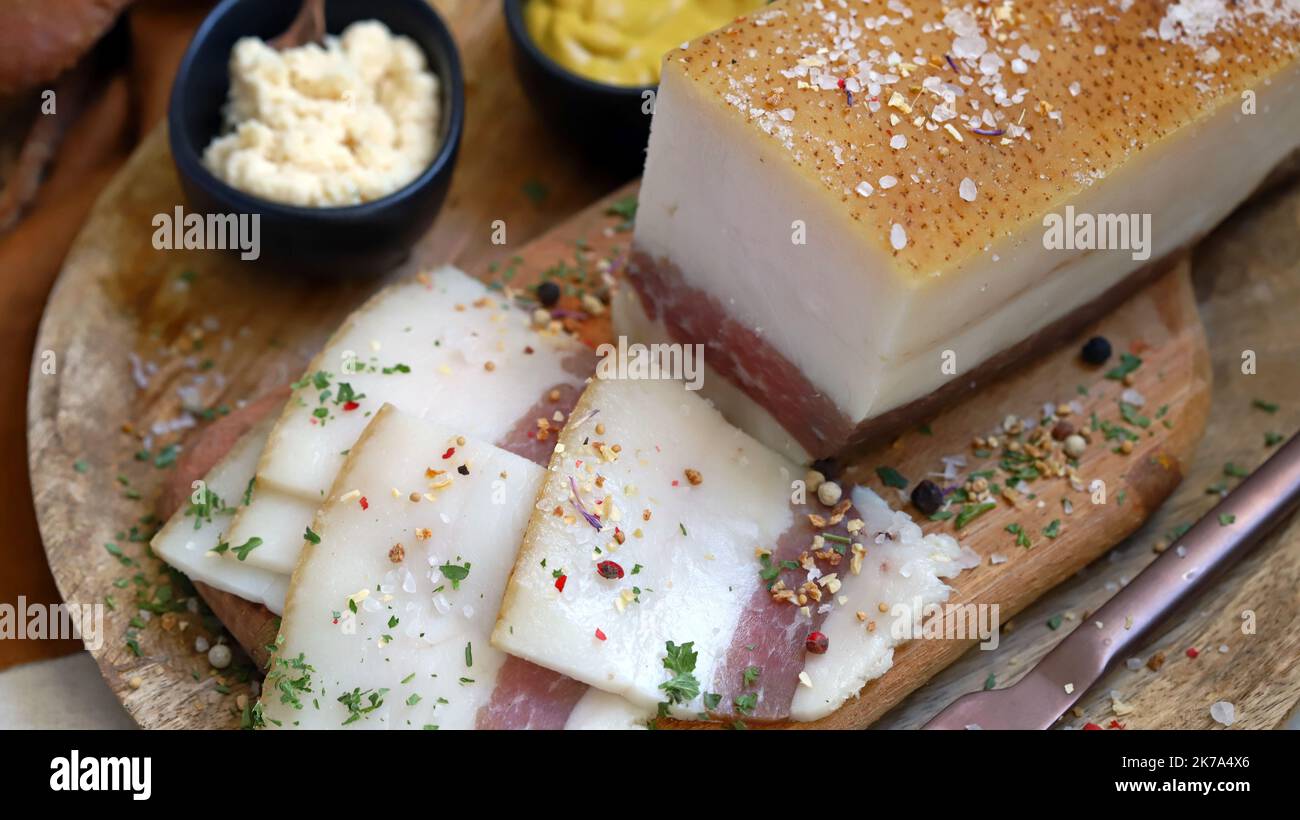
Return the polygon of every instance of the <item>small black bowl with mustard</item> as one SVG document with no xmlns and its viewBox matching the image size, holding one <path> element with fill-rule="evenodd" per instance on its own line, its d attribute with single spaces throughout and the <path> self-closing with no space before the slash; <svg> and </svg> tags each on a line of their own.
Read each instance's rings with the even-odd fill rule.
<svg viewBox="0 0 1300 820">
<path fill-rule="evenodd" d="M 624 0 L 618 3 L 593 3 L 586 0 L 504 0 L 506 24 L 514 46 L 514 64 L 527 94 L 553 130 L 571 138 L 591 159 L 629 179 L 642 173 L 661 61 L 666 52 L 767 4 L 768 0 Z"/>
<path fill-rule="evenodd" d="M 463 130 L 465 102 L 459 54 L 447 26 L 426 0 L 325 0 L 318 8 L 291 2 L 222 0 L 201 25 L 182 60 L 173 86 L 168 118 L 171 151 L 190 210 L 206 214 L 258 216 L 261 262 L 274 270 L 328 277 L 377 275 L 402 262 L 432 222 L 446 198 Z M 310 36 L 296 38 L 301 22 L 311 19 Z"/>
</svg>

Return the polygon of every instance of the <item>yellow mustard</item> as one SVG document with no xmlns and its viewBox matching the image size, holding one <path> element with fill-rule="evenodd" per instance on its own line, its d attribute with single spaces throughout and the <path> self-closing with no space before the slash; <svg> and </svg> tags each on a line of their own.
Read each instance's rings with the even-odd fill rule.
<svg viewBox="0 0 1300 820">
<path fill-rule="evenodd" d="M 715 29 L 766 4 L 769 0 L 528 0 L 525 7 L 525 20 L 530 35 L 547 55 L 574 73 L 599 82 L 625 86 L 653 85 L 659 81 L 660 64 L 664 54 L 685 42 Z"/>
</svg>

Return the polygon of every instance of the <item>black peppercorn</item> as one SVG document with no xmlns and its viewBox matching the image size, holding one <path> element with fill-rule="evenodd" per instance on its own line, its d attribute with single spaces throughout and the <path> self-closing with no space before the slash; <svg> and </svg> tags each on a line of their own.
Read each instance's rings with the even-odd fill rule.
<svg viewBox="0 0 1300 820">
<path fill-rule="evenodd" d="M 559 286 L 550 280 L 537 285 L 536 294 L 539 301 L 544 307 L 551 308 L 559 301 L 561 294 L 561 290 Z"/>
<path fill-rule="evenodd" d="M 838 480 L 843 471 L 842 465 L 834 458 L 823 458 L 817 460 L 812 463 L 811 468 L 816 471 L 822 474 L 827 480 L 834 481 Z"/>
<path fill-rule="evenodd" d="M 913 504 L 921 513 L 927 516 L 932 515 L 940 509 L 944 502 L 943 492 L 934 482 L 927 479 L 917 484 L 912 491 L 910 497 Z"/>
<path fill-rule="evenodd" d="M 1112 355 L 1112 346 L 1106 338 L 1099 336 L 1089 339 L 1082 348 L 1081 355 L 1084 362 L 1091 365 L 1100 365 L 1106 362 Z"/>
</svg>

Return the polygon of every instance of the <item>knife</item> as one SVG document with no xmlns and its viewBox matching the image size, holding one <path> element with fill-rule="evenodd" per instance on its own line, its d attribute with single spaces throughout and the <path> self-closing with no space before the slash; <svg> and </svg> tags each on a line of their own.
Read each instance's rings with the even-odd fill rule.
<svg viewBox="0 0 1300 820">
<path fill-rule="evenodd" d="M 1076 628 L 1018 682 L 1006 688 L 970 693 L 960 697 L 926 724 L 925 729 L 1049 729 L 1093 685 L 1118 658 L 1130 655 L 1144 637 L 1179 605 L 1207 586 L 1300 505 L 1300 434 L 1296 435 L 1144 570 L 1088 619 L 1100 628 Z"/>
</svg>

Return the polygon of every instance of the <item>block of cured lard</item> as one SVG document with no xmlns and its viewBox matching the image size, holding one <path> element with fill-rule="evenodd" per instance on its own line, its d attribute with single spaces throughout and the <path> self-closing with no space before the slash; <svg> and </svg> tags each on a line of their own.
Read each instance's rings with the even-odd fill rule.
<svg viewBox="0 0 1300 820">
<path fill-rule="evenodd" d="M 937 579 L 955 576 L 969 558 L 950 537 L 923 538 L 904 513 L 893 513 L 877 498 L 861 517 L 848 497 L 830 506 L 806 498 L 796 465 L 727 423 L 708 402 L 676 380 L 595 380 L 587 387 L 561 435 L 532 514 L 492 637 L 494 646 L 665 715 L 692 720 L 814 718 L 830 712 L 890 666 L 892 645 L 876 607 L 915 597 L 944 600 L 949 588 Z"/>
<path fill-rule="evenodd" d="M 266 607 L 274 613 L 283 613 L 289 575 L 250 564 L 245 560 L 249 552 L 257 548 L 258 542 L 231 542 L 227 534 L 235 511 L 245 500 L 252 485 L 257 463 L 275 420 L 273 414 L 264 418 L 239 437 L 227 452 L 192 489 L 188 497 L 151 541 L 151 548 L 157 555 L 191 579 Z"/>
<path fill-rule="evenodd" d="M 354 443 L 379 406 L 389 402 L 405 412 L 456 428 L 464 434 L 541 463 L 549 456 L 555 434 L 595 365 L 592 351 L 564 332 L 534 326 L 528 313 L 457 269 L 446 267 L 387 287 L 351 315 L 310 364 L 273 429 L 259 462 L 251 500 L 234 514 L 228 537 L 242 544 L 256 537 L 261 545 L 247 554 L 246 563 L 288 575 L 303 544 L 303 534 Z"/>
<path fill-rule="evenodd" d="M 644 723 L 647 711 L 491 647 L 488 639 L 521 538 L 545 471 L 525 458 L 461 434 L 458 428 L 433 423 L 384 405 L 360 435 L 312 523 L 291 584 L 274 657 L 252 723 L 265 727 L 390 729 L 459 728 L 625 728 Z"/>
<path fill-rule="evenodd" d="M 1290 0 L 1163 0 L 1159 3 L 1037 0 L 898 3 L 779 0 L 668 53 L 656 102 L 629 269 L 632 290 L 617 301 L 616 327 L 635 341 L 705 344 L 705 391 L 735 424 L 795 459 L 829 455 L 861 442 L 883 440 L 1035 354 L 1063 342 L 1158 273 L 1165 258 L 1209 232 L 1300 146 L 1300 5 Z"/>
</svg>

